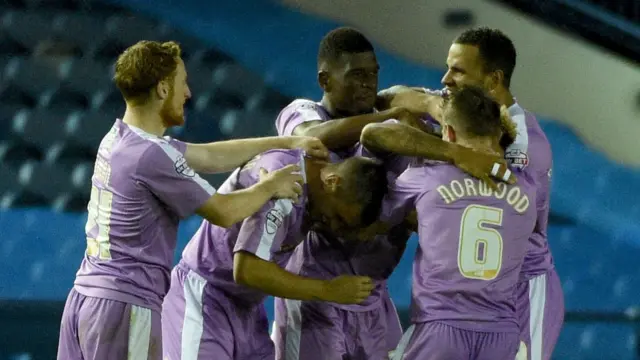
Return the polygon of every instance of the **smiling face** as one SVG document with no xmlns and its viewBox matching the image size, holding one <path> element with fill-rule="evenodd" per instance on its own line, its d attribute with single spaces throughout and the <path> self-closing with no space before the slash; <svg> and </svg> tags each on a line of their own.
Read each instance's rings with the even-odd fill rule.
<svg viewBox="0 0 640 360">
<path fill-rule="evenodd" d="M 338 59 L 328 62 L 319 76 L 319 82 L 324 91 L 325 95 L 340 112 L 347 115 L 358 115 L 372 112 L 375 104 L 378 86 L 378 81 L 379 65 L 376 58 L 375 53 L 371 52 L 347 53 L 343 53 Z"/>
<path fill-rule="evenodd" d="M 479 48 L 473 45 L 469 45 L 454 43 L 450 47 L 447 59 L 447 71 L 440 82 L 450 91 L 455 91 L 464 86 L 475 86 L 480 87 L 488 91 L 492 89 L 489 88 L 491 81 L 491 75 L 485 71 L 484 63 L 480 57 Z"/>
<path fill-rule="evenodd" d="M 177 126 L 183 125 L 185 121 L 184 116 L 184 103 L 192 96 L 187 81 L 187 74 L 184 63 L 182 59 L 178 59 L 175 73 L 172 80 L 171 78 L 167 80 L 168 86 L 168 90 L 160 111 L 161 117 L 166 127 Z"/>
</svg>

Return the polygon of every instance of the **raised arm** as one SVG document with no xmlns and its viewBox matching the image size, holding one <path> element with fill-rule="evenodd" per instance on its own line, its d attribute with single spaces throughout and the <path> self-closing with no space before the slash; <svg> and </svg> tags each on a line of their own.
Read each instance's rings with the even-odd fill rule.
<svg viewBox="0 0 640 360">
<path fill-rule="evenodd" d="M 230 171 L 245 163 L 260 153 L 273 149 L 289 149 L 300 148 L 306 151 L 309 155 L 320 158 L 324 158 L 328 157 L 328 151 L 320 140 L 308 137 L 295 136 L 293 137 L 279 137 L 269 137 L 242 139 L 215 142 L 203 144 L 187 144 L 185 155 L 188 165 L 197 172 L 204 173 L 214 173 Z"/>
<path fill-rule="evenodd" d="M 375 113 L 360 115 L 328 121 L 308 121 L 296 126 L 293 131 L 293 135 L 300 135 L 316 137 L 326 146 L 331 150 L 336 150 L 351 147 L 359 141 L 361 132 L 366 125 L 374 123 L 379 123 L 386 120 L 398 118 L 403 116 L 404 109 L 397 108 L 394 108 Z"/>
<path fill-rule="evenodd" d="M 441 118 L 441 111 L 442 97 L 435 93 L 430 93 L 421 88 L 414 88 L 397 85 L 390 88 L 380 91 L 377 98 L 376 107 L 381 110 L 396 107 L 403 107 L 415 113 L 425 113 L 429 115 L 439 122 Z"/>
</svg>

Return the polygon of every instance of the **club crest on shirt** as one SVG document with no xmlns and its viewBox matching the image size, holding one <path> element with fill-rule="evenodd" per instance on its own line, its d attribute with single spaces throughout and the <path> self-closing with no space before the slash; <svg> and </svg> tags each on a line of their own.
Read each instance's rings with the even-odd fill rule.
<svg viewBox="0 0 640 360">
<path fill-rule="evenodd" d="M 553 178 L 552 177 L 552 170 L 551 168 L 549 169 L 547 174 L 549 179 Z"/>
<path fill-rule="evenodd" d="M 194 177 L 195 175 L 195 171 L 189 167 L 187 163 L 185 158 L 181 156 L 175 161 L 174 166 L 177 173 L 185 177 Z"/>
<path fill-rule="evenodd" d="M 528 165 L 529 161 L 527 153 L 519 149 L 510 149 L 505 153 L 505 158 L 512 166 L 517 168 L 524 169 Z"/>
<path fill-rule="evenodd" d="M 284 214 L 280 210 L 276 209 L 272 209 L 266 214 L 265 231 L 271 235 L 276 233 L 278 229 L 282 224 L 284 219 Z"/>
</svg>

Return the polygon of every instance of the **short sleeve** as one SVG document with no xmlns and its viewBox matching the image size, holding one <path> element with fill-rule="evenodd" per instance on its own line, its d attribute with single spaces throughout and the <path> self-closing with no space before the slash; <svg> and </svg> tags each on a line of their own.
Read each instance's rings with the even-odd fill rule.
<svg viewBox="0 0 640 360">
<path fill-rule="evenodd" d="M 266 261 L 272 261 L 272 253 L 278 251 L 287 237 L 290 230 L 295 224 L 296 210 L 290 200 L 281 199 L 268 202 L 259 212 L 244 220 L 241 226 L 234 249 L 234 253 L 240 251 L 246 251 Z"/>
<path fill-rule="evenodd" d="M 422 196 L 425 191 L 423 187 L 424 177 L 424 172 L 422 168 L 408 168 L 393 182 L 389 186 L 388 192 L 383 202 L 381 214 L 381 220 L 394 226 L 402 222 L 411 210 L 415 208 L 415 204 L 417 199 Z"/>
<path fill-rule="evenodd" d="M 136 172 L 136 180 L 145 186 L 169 208 L 182 218 L 191 215 L 209 199 L 215 193 L 215 189 L 205 180 L 200 177 L 194 170 L 189 167 L 183 155 L 187 145 L 179 141 L 158 139 L 148 148 L 142 156 Z"/>
<path fill-rule="evenodd" d="M 324 117 L 322 108 L 316 103 L 309 100 L 296 100 L 285 108 L 280 114 L 276 120 L 276 128 L 279 136 L 288 136 L 292 135 L 296 127 L 303 123 L 311 121 L 323 121 Z"/>
</svg>

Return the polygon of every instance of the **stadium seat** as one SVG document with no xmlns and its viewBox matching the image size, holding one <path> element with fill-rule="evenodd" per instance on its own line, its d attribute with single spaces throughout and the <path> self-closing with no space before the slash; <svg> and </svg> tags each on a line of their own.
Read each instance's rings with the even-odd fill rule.
<svg viewBox="0 0 640 360">
<path fill-rule="evenodd" d="M 20 167 L 25 161 L 34 161 L 38 162 L 44 159 L 44 153 L 35 145 L 17 140 L 9 140 L 0 144 L 0 158 L 4 163 L 16 168 Z"/>
<path fill-rule="evenodd" d="M 87 149 L 91 149 L 95 155 L 102 139 L 113 125 L 115 121 L 115 117 L 110 114 L 106 114 L 100 111 L 85 112 L 81 117 L 70 118 L 69 130 L 70 134 L 69 140 L 78 145 Z"/>
<path fill-rule="evenodd" d="M 59 15 L 56 21 L 56 26 L 53 30 L 55 38 L 76 45 L 82 50 L 82 54 L 86 57 L 94 52 L 97 45 L 101 43 L 105 37 L 104 32 L 104 25 L 103 21 L 100 17 L 90 13 L 70 12 L 64 12 Z"/>
<path fill-rule="evenodd" d="M 44 40 L 49 39 L 52 33 L 51 29 L 53 25 L 52 21 L 52 17 L 48 12 L 25 11 L 10 11 L 4 15 L 3 20 L 4 26 L 4 30 L 7 31 L 8 35 L 22 46 L 30 50 L 35 49 L 39 43 Z"/>
<path fill-rule="evenodd" d="M 0 33 L 0 54 L 5 55 L 9 54 L 23 56 L 29 54 L 29 49 L 16 40 L 12 38 L 3 30 Z"/>
<path fill-rule="evenodd" d="M 111 40 L 127 47 L 141 40 L 152 40 L 159 41 L 164 40 L 163 35 L 154 21 L 130 15 L 115 15 L 106 20 L 105 26 L 106 34 L 109 38 Z"/>
<path fill-rule="evenodd" d="M 59 84 L 61 76 L 61 72 L 60 68 L 62 65 L 57 59 L 29 57 L 23 60 L 18 67 L 17 70 L 10 80 L 14 84 L 20 89 L 26 93 L 31 97 L 37 98 L 41 94 L 49 90 L 57 88 Z"/>
<path fill-rule="evenodd" d="M 24 111 L 17 114 L 13 121 L 14 125 L 13 130 L 16 135 L 22 138 L 23 141 L 34 145 L 43 151 L 50 148 L 53 144 L 65 138 L 66 134 L 66 122 L 69 115 L 69 111 L 50 109 L 35 109 L 30 112 Z"/>
<path fill-rule="evenodd" d="M 53 202 L 60 193 L 62 193 L 70 187 L 71 177 L 69 172 L 61 166 L 57 166 L 53 164 L 45 164 L 30 163 L 23 165 L 21 171 L 22 173 L 26 173 L 25 176 L 28 177 L 26 187 L 28 192 L 44 198 L 49 203 Z"/>
<path fill-rule="evenodd" d="M 214 82 L 218 88 L 221 88 L 230 93 L 242 98 L 250 97 L 254 93 L 261 90 L 265 86 L 262 78 L 256 75 L 236 64 L 224 63 L 215 69 L 214 74 Z"/>
<path fill-rule="evenodd" d="M 36 106 L 38 99 L 34 97 L 23 91 L 16 86 L 11 84 L 3 83 L 5 84 L 0 84 L 0 97 L 4 105 L 19 107 L 24 107 L 31 108 Z"/>
<path fill-rule="evenodd" d="M 111 69 L 112 65 L 107 65 L 97 62 L 90 58 L 86 57 L 74 61 L 67 77 L 63 81 L 63 88 L 83 95 L 88 103 L 92 101 L 95 91 L 102 91 L 111 90 L 113 86 L 111 78 Z"/>
</svg>

